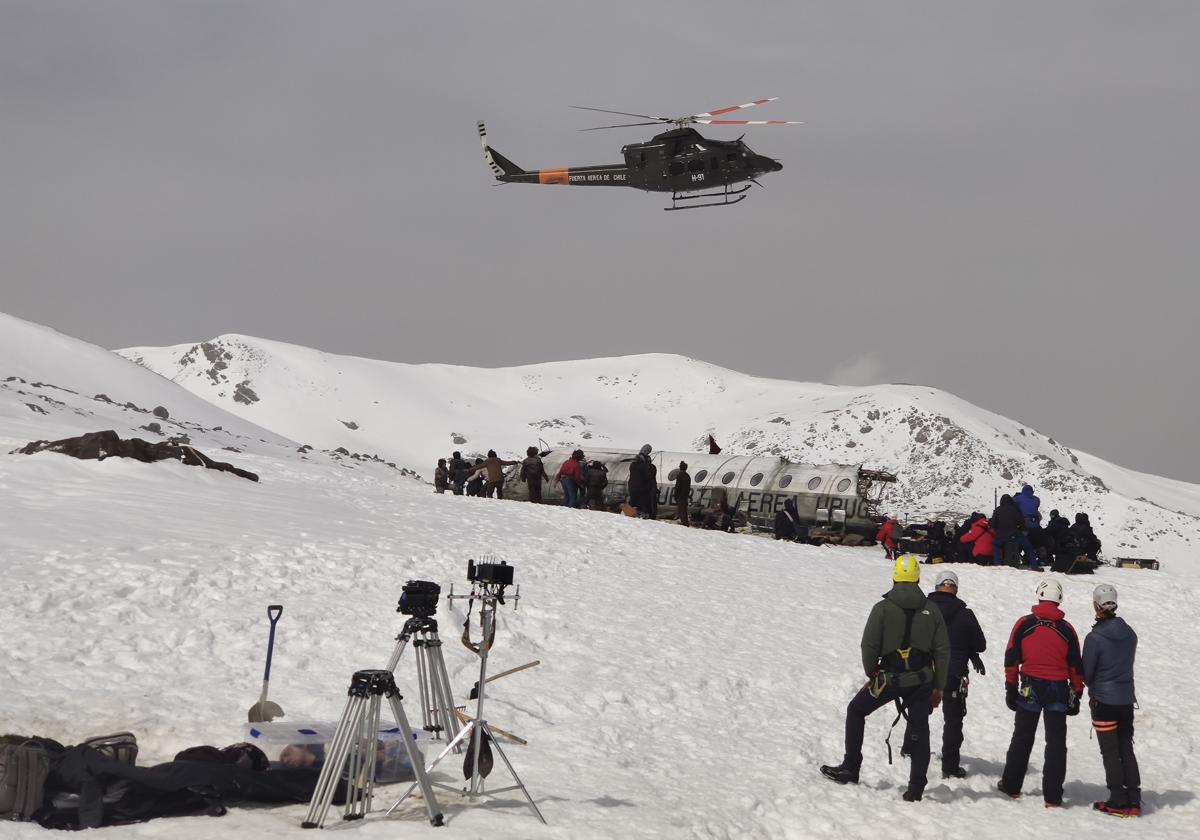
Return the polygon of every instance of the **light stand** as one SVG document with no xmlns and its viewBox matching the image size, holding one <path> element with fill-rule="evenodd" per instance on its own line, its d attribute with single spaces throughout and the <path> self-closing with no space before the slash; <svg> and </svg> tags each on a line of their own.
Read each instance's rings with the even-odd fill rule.
<svg viewBox="0 0 1200 840">
<path fill-rule="evenodd" d="M 513 790 L 520 790 L 533 814 L 545 825 L 545 820 L 499 743 L 494 737 L 484 714 L 486 692 L 488 653 L 494 641 L 497 605 L 506 604 L 504 589 L 512 582 L 512 568 L 505 564 L 481 563 L 477 565 L 472 560 L 468 566 L 468 576 L 472 583 L 471 594 L 455 596 L 452 589 L 446 599 L 452 603 L 455 599 L 479 600 L 482 637 L 477 649 L 480 659 L 480 671 L 475 718 L 468 721 L 442 751 L 425 769 L 428 774 L 448 755 L 467 739 L 470 771 L 469 785 L 461 789 L 435 782 L 430 784 L 463 794 L 472 800 Z M 485 739 L 500 756 L 515 784 L 485 791 L 484 775 L 479 764 Z M 415 782 L 387 813 L 394 811 L 418 786 Z M 515 609 L 520 598 L 519 586 L 510 598 Z M 464 634 L 464 642 L 469 644 L 469 613 L 468 609 L 468 632 Z"/>
</svg>

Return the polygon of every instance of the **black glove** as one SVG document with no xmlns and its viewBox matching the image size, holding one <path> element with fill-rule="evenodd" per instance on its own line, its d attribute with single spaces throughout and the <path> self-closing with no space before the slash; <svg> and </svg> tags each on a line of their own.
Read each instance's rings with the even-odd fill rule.
<svg viewBox="0 0 1200 840">
<path fill-rule="evenodd" d="M 986 670 L 982 660 L 976 655 L 971 656 L 971 663 L 975 671 L 982 676 L 986 675 Z"/>
<path fill-rule="evenodd" d="M 1080 714 L 1080 698 L 1076 695 L 1072 695 L 1072 696 L 1066 710 L 1066 714 L 1069 716 L 1074 716 Z"/>
<path fill-rule="evenodd" d="M 1016 684 L 1006 684 L 1006 704 L 1009 709 L 1013 711 L 1016 711 L 1018 707 L 1018 690 Z"/>
</svg>

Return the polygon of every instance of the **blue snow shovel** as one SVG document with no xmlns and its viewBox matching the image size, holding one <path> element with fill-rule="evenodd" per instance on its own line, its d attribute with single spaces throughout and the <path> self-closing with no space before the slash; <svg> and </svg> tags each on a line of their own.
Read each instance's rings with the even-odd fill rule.
<svg viewBox="0 0 1200 840">
<path fill-rule="evenodd" d="M 270 605 L 267 609 L 270 627 L 267 656 L 261 695 L 258 701 L 250 707 L 248 714 L 248 722 L 268 722 L 278 717 L 282 717 L 284 712 L 277 703 L 267 700 L 271 666 L 275 636 L 276 624 L 282 613 L 283 606 L 279 605 Z"/>
</svg>

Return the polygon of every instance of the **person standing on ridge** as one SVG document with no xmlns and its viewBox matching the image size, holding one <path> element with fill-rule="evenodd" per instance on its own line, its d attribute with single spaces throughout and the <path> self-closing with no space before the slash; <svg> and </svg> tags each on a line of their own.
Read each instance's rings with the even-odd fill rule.
<svg viewBox="0 0 1200 840">
<path fill-rule="evenodd" d="M 981 677 L 986 671 L 979 654 L 986 650 L 986 639 L 975 615 L 958 596 L 959 584 L 957 573 L 948 569 L 939 569 L 934 578 L 935 591 L 929 594 L 929 600 L 937 605 L 941 612 L 947 628 L 950 648 L 950 656 L 943 705 L 942 777 L 964 778 L 967 772 L 960 766 L 960 753 L 963 740 L 963 722 L 967 711 L 966 702 L 968 691 L 968 661 Z M 906 733 L 905 745 L 911 740 Z"/>
<path fill-rule="evenodd" d="M 686 462 L 681 461 L 676 475 L 674 492 L 675 496 L 676 518 L 679 523 L 685 527 L 689 527 L 689 513 L 691 486 L 691 477 L 688 471 L 688 466 Z"/>
<path fill-rule="evenodd" d="M 435 493 L 444 494 L 449 485 L 447 465 L 445 458 L 439 458 L 437 464 L 435 471 Z"/>
<path fill-rule="evenodd" d="M 1037 557 L 1035 550 L 1024 532 L 1024 516 L 1010 495 L 1004 493 L 990 520 L 995 532 L 993 543 L 993 565 L 1002 565 L 1004 546 L 1010 542 L 1016 542 L 1025 553 L 1031 566 L 1036 563 Z"/>
<path fill-rule="evenodd" d="M 823 775 L 839 784 L 858 783 L 866 716 L 894 701 L 907 713 L 909 723 L 903 749 L 912 757 L 908 786 L 902 796 L 905 801 L 920 801 L 927 783 L 927 772 L 930 759 L 929 732 L 929 714 L 941 703 L 951 656 L 950 643 L 942 611 L 919 589 L 920 566 L 917 556 L 905 554 L 896 559 L 893 571 L 893 586 L 872 609 L 864 629 L 861 645 L 862 664 L 868 680 L 847 707 L 845 735 L 845 755 L 840 765 L 820 767 Z"/>
<path fill-rule="evenodd" d="M 1005 654 L 1006 705 L 1014 712 L 1014 729 L 998 789 L 1013 799 L 1019 797 L 1036 735 L 1039 718 L 1043 718 L 1046 741 L 1042 782 L 1044 802 L 1047 808 L 1061 807 L 1067 760 L 1067 716 L 1079 714 L 1082 687 L 1082 663 L 1078 637 L 1059 606 L 1063 599 L 1062 585 L 1054 578 L 1043 578 L 1036 588 L 1038 603 L 1014 625 Z"/>
<path fill-rule="evenodd" d="M 463 459 L 459 451 L 453 451 L 449 466 L 449 476 L 450 482 L 453 487 L 453 494 L 459 496 L 463 495 L 464 491 L 464 485 L 466 484 L 471 468 L 465 459 Z"/>
<path fill-rule="evenodd" d="M 550 481 L 536 446 L 529 446 L 527 450 L 527 456 L 521 463 L 520 476 L 526 483 L 529 501 L 533 503 L 542 503 L 542 483 Z"/>
<path fill-rule="evenodd" d="M 1024 526 L 1030 532 L 1041 528 L 1040 500 L 1034 493 L 1031 485 L 1025 484 L 1020 492 L 1013 496 L 1013 500 L 1024 517 Z"/>
<path fill-rule="evenodd" d="M 598 460 L 593 460 L 590 465 L 585 479 L 586 487 L 586 507 L 592 510 L 599 511 L 605 510 L 605 489 L 608 484 L 608 471 L 606 466 Z"/>
<path fill-rule="evenodd" d="M 519 463 L 514 460 L 504 460 L 498 457 L 494 449 L 487 452 L 487 458 L 483 460 L 482 465 L 475 468 L 476 473 L 485 473 L 486 481 L 483 491 L 484 496 L 491 498 L 503 499 L 504 468 Z"/>
<path fill-rule="evenodd" d="M 639 518 L 650 518 L 653 511 L 653 496 L 658 488 L 652 483 L 657 474 L 650 457 L 652 450 L 651 444 L 645 444 L 630 464 L 629 468 L 628 491 L 630 505 L 637 510 Z"/>
<path fill-rule="evenodd" d="M 581 464 L 583 457 L 582 450 L 574 450 L 570 457 L 563 462 L 556 476 L 555 481 L 561 484 L 564 492 L 564 505 L 573 508 L 579 507 L 580 492 L 583 480 Z"/>
<path fill-rule="evenodd" d="M 1083 678 L 1088 690 L 1092 721 L 1103 762 L 1109 795 L 1107 800 L 1093 803 L 1094 809 L 1114 816 L 1141 817 L 1141 783 L 1138 763 L 1133 749 L 1135 692 L 1134 665 L 1138 638 L 1133 629 L 1117 614 L 1117 590 L 1109 584 L 1100 584 L 1094 589 L 1093 598 L 1096 623 L 1085 639 L 1082 652 Z"/>
<path fill-rule="evenodd" d="M 471 496 L 482 497 L 485 481 L 483 473 L 479 471 L 483 468 L 484 462 L 483 458 L 476 458 L 474 464 L 473 471 L 469 480 L 466 485 L 466 495 Z"/>
</svg>

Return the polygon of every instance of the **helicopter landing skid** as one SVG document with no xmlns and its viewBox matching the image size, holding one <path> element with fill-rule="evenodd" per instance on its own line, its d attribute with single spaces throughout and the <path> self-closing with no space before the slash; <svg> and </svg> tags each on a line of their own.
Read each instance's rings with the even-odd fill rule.
<svg viewBox="0 0 1200 840">
<path fill-rule="evenodd" d="M 662 209 L 669 211 L 692 209 L 698 209 L 706 207 L 718 207 L 736 204 L 748 197 L 744 194 L 751 188 L 750 183 L 738 189 L 731 189 L 727 183 L 723 191 L 717 192 L 690 194 L 673 193 L 672 198 L 673 205 Z M 698 204 L 686 204 L 678 207 L 678 202 L 693 201 L 718 197 L 723 200 Z"/>
</svg>

